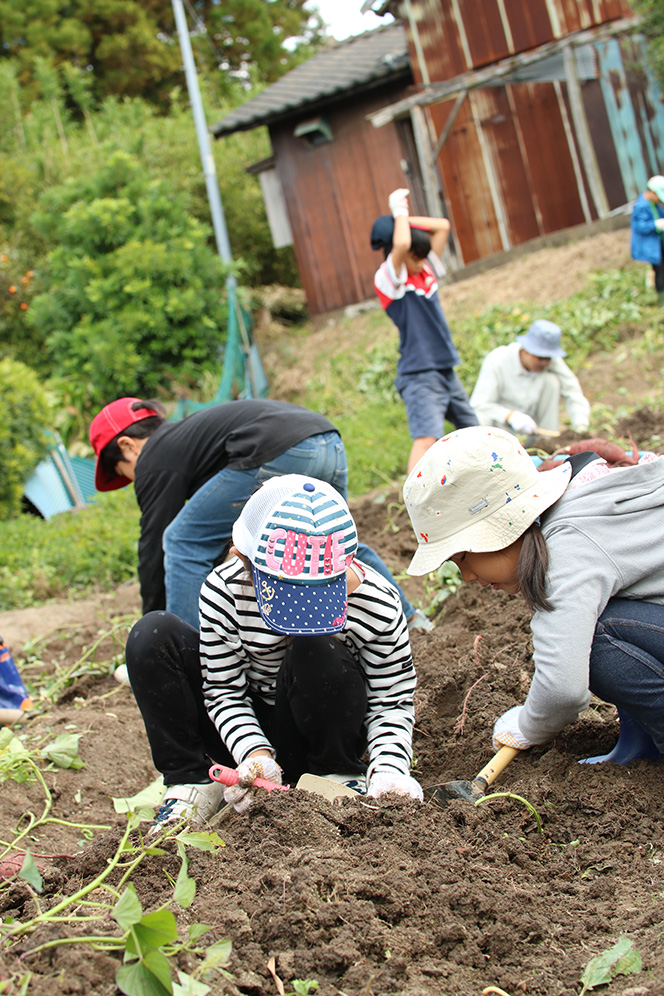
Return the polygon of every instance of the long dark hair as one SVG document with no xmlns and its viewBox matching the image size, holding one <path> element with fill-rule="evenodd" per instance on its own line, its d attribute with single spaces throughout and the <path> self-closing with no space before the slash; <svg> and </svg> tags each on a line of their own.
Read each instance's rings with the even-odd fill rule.
<svg viewBox="0 0 664 996">
<path fill-rule="evenodd" d="M 552 611 L 553 606 L 546 596 L 546 574 L 548 567 L 548 549 L 539 524 L 534 522 L 522 535 L 522 544 L 517 565 L 517 579 L 519 590 L 532 610 Z"/>
</svg>

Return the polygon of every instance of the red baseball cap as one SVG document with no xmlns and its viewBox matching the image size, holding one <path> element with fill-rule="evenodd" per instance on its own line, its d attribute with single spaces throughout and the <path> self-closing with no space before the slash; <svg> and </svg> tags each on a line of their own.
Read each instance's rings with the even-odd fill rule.
<svg viewBox="0 0 664 996">
<path fill-rule="evenodd" d="M 157 411 L 148 407 L 140 407 L 135 410 L 131 407 L 137 403 L 144 405 L 140 398 L 124 397 L 106 405 L 92 421 L 89 432 L 90 441 L 97 457 L 95 472 L 95 485 L 98 491 L 109 491 L 121 488 L 131 483 L 129 479 L 120 475 L 109 476 L 99 459 L 102 449 L 120 433 L 136 422 L 152 416 L 159 415 Z"/>
</svg>

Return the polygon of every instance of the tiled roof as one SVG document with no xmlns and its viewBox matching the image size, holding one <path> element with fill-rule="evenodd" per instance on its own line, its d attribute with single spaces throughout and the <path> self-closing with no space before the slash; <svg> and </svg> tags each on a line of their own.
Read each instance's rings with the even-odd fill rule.
<svg viewBox="0 0 664 996">
<path fill-rule="evenodd" d="M 267 124 L 293 113 L 302 107 L 400 75 L 408 68 L 409 60 L 405 31 L 400 23 L 395 21 L 347 39 L 317 53 L 261 92 L 258 96 L 233 111 L 209 129 L 215 137 Z"/>
</svg>

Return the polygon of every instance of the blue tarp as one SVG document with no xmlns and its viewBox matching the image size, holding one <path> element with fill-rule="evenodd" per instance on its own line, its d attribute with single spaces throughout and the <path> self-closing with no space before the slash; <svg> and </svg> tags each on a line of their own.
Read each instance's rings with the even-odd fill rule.
<svg viewBox="0 0 664 996">
<path fill-rule="evenodd" d="M 70 457 L 58 433 L 52 433 L 54 443 L 45 459 L 40 462 L 24 487 L 24 496 L 37 510 L 43 518 L 47 520 L 60 513 L 83 507 L 94 499 L 96 492 L 94 484 L 95 460 L 79 457 Z"/>
</svg>

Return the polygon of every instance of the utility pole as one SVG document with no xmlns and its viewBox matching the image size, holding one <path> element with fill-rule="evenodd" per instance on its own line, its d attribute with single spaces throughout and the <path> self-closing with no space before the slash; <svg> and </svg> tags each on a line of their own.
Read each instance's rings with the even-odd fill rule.
<svg viewBox="0 0 664 996">
<path fill-rule="evenodd" d="M 232 253 L 217 179 L 216 168 L 211 149 L 209 133 L 205 119 L 191 43 L 182 0 L 172 0 L 172 4 L 195 126 L 217 248 L 222 261 L 227 265 L 232 264 Z M 253 398 L 257 396 L 257 387 L 250 354 L 251 345 L 236 295 L 237 283 L 235 276 L 230 272 L 226 279 L 228 299 L 228 323 L 225 361 L 218 393 L 223 397 L 230 395 L 235 372 L 234 355 L 239 344 L 237 338 L 239 328 L 242 340 L 241 349 L 244 354 L 246 370 Z"/>
<path fill-rule="evenodd" d="M 189 32 L 185 16 L 182 0 L 172 0 L 174 15 L 184 67 L 189 97 L 191 103 L 212 220 L 218 252 L 223 262 L 229 265 L 232 261 L 232 255 L 217 178 L 215 162 L 211 151 L 210 138 L 204 114 Z M 231 280 L 235 287 L 235 277 L 229 275 L 227 286 Z"/>
</svg>

